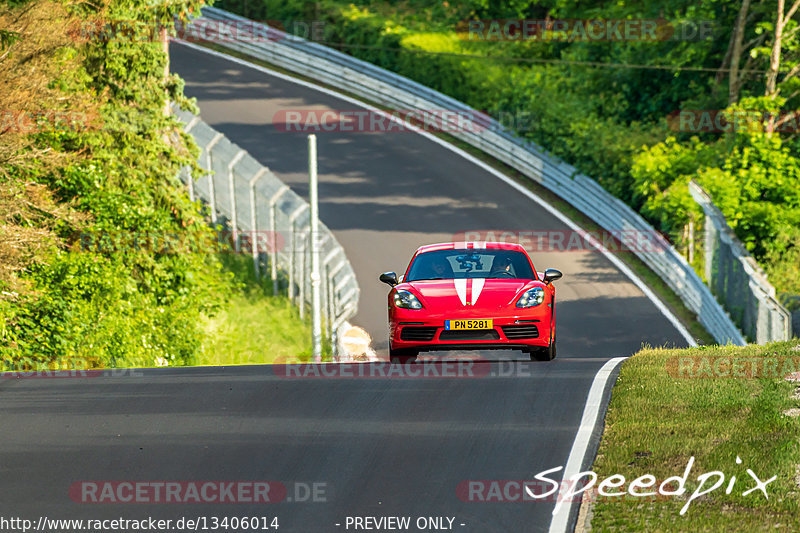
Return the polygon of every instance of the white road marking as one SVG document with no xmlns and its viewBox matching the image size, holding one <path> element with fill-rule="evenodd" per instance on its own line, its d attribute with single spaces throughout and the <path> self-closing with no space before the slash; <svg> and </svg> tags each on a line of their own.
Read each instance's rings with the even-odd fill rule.
<svg viewBox="0 0 800 533">
<path fill-rule="evenodd" d="M 596 375 L 590 389 L 577 433 L 568 457 L 567 463 L 564 469 L 562 480 L 567 481 L 573 476 L 581 472 L 585 457 L 595 428 L 597 424 L 605 388 L 616 366 L 628 357 L 617 357 L 606 362 Z M 559 510 L 553 517 L 550 524 L 549 533 L 566 533 L 570 511 L 573 506 L 581 503 L 577 501 L 562 505 Z"/>
</svg>

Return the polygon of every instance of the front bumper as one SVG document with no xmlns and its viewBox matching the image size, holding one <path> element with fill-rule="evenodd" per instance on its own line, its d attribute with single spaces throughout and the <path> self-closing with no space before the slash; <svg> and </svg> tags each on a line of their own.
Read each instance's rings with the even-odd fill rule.
<svg viewBox="0 0 800 533">
<path fill-rule="evenodd" d="M 390 322 L 390 335 L 392 349 L 402 349 L 409 348 L 421 351 L 453 350 L 526 349 L 549 346 L 552 335 L 549 307 L 534 314 L 520 314 L 508 316 L 493 316 L 482 314 L 474 316 L 452 315 L 445 317 L 423 317 L 408 312 L 396 313 Z M 493 318 L 493 328 L 478 330 L 445 330 L 445 321 L 462 318 Z"/>
</svg>

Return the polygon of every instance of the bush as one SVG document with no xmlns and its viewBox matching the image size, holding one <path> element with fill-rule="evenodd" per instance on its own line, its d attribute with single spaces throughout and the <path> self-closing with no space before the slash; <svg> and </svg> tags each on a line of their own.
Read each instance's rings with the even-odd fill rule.
<svg viewBox="0 0 800 533">
<path fill-rule="evenodd" d="M 0 95 L 3 110 L 20 106 L 31 112 L 63 111 L 65 105 L 96 118 L 96 123 L 9 133 L 0 154 L 0 188 L 10 193 L 8 201 L 0 194 L 0 235 L 9 236 L 0 247 L 0 336 L 0 359 L 7 368 L 24 369 L 58 367 L 72 361 L 88 361 L 93 367 L 191 363 L 202 342 L 201 317 L 215 313 L 236 285 L 212 255 L 163 253 L 158 250 L 81 250 L 81 234 L 109 232 L 157 236 L 188 231 L 212 235 L 196 204 L 189 201 L 176 174 L 184 165 L 196 169 L 196 148 L 174 117 L 163 112 L 169 99 L 191 106 L 182 95 L 179 79 L 163 76 L 166 57 L 159 42 L 90 39 L 84 43 L 68 39 L 69 29 L 93 19 L 135 20 L 153 24 L 147 1 L 115 0 L 105 5 L 63 4 L 44 0 L 9 10 L 8 16 L 20 17 L 26 27 L 9 46 L 0 77 L 9 90 Z M 177 2 L 161 15 L 162 23 L 197 6 L 197 2 Z"/>
</svg>

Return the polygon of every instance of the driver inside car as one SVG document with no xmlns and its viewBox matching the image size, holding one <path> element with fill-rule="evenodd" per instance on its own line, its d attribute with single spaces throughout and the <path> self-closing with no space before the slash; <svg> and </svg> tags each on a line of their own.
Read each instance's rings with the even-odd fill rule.
<svg viewBox="0 0 800 533">
<path fill-rule="evenodd" d="M 453 279 L 453 271 L 448 261 L 444 258 L 434 257 L 431 263 L 432 276 L 431 274 L 432 279 Z"/>
<path fill-rule="evenodd" d="M 506 256 L 497 256 L 494 260 L 491 268 L 489 277 L 493 278 L 496 277 L 503 277 L 512 278 L 516 277 L 512 267 L 512 261 L 510 257 Z"/>
</svg>

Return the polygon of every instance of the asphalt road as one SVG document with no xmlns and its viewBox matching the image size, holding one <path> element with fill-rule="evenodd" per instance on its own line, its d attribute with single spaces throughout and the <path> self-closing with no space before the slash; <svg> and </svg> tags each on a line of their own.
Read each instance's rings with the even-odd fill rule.
<svg viewBox="0 0 800 533">
<path fill-rule="evenodd" d="M 455 531 L 475 533 L 548 530 L 553 502 L 497 501 L 487 487 L 480 492 L 489 502 L 459 492 L 460 483 L 472 480 L 532 480 L 535 473 L 564 464 L 585 400 L 585 388 L 601 365 L 599 358 L 566 358 L 557 364 L 494 362 L 474 365 L 462 378 L 375 378 L 286 378 L 269 366 L 148 370 L 117 377 L 37 379 L 0 379 L 0 517 L 92 519 L 259 516 L 278 517 L 281 532 L 342 532 L 348 516 L 455 516 Z M 146 499 L 123 504 L 110 502 L 128 493 L 95 494 L 102 503 L 95 503 L 80 490 L 70 496 L 70 487 L 85 481 L 266 481 L 279 482 L 288 489 L 287 499 L 306 496 L 304 487 L 318 485 L 317 501 L 265 503 L 154 503 Z M 518 496 L 509 485 L 511 500 Z"/>
<path fill-rule="evenodd" d="M 559 358 L 549 363 L 530 363 L 512 352 L 493 353 L 494 362 L 470 366 L 476 377 L 285 378 L 282 367 L 158 369 L 116 377 L 0 380 L 0 517 L 101 518 L 278 516 L 281 531 L 346 531 L 347 516 L 452 517 L 454 530 L 468 532 L 547 531 L 553 502 L 472 502 L 457 490 L 467 480 L 529 480 L 538 472 L 565 465 L 593 377 L 609 357 L 633 354 L 643 343 L 684 345 L 682 338 L 646 297 L 602 256 L 592 252 L 532 252 L 537 268 L 556 267 L 566 274 L 558 286 Z M 402 270 L 418 245 L 449 240 L 456 232 L 485 229 L 566 230 L 560 222 L 490 174 L 421 136 L 410 133 L 332 133 L 319 135 L 321 217 L 345 247 L 362 289 L 359 314 L 352 320 L 372 333 L 377 349 L 385 349 L 385 286 L 376 281 L 380 271 Z M 304 108 L 354 109 L 351 104 L 243 66 L 174 44 L 171 48 L 172 69 L 186 79 L 186 94 L 197 97 L 204 120 L 250 152 L 301 195 L 306 195 L 305 134 L 279 132 L 271 122 L 277 111 Z M 88 481 L 278 481 L 288 488 L 288 499 L 315 482 L 325 493 L 314 501 L 261 504 L 160 503 L 92 504 L 70 498 L 70 486 Z"/>
</svg>

